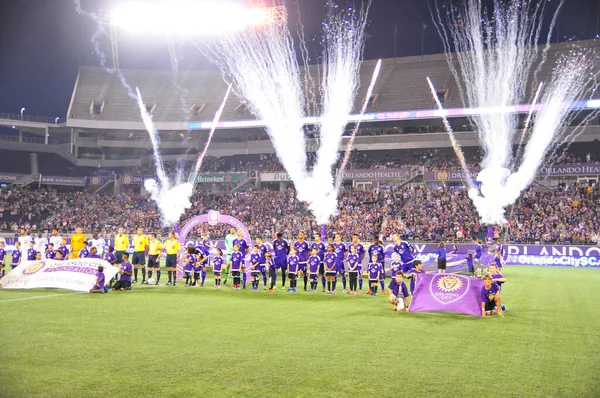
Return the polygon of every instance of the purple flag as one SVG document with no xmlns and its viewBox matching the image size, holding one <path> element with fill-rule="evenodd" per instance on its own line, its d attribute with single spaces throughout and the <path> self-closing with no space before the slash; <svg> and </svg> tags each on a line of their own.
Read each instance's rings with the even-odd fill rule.
<svg viewBox="0 0 600 398">
<path fill-rule="evenodd" d="M 475 278 L 460 275 L 450 274 L 424 274 L 419 275 L 412 301 L 409 308 L 409 312 L 432 311 L 444 311 L 457 312 L 475 316 L 481 316 L 481 290 L 483 286 L 482 280 Z"/>
</svg>

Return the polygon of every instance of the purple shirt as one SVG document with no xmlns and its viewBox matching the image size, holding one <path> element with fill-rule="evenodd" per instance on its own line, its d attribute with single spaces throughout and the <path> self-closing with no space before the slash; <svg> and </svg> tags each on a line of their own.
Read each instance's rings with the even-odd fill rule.
<svg viewBox="0 0 600 398">
<path fill-rule="evenodd" d="M 105 257 L 105 260 L 111 264 L 114 264 L 116 261 L 116 256 L 111 252 L 112 253 L 107 253 Z"/>
<path fill-rule="evenodd" d="M 16 250 L 16 249 L 12 251 L 12 260 L 11 264 L 13 265 L 17 265 L 18 264 L 20 259 L 21 259 L 22 254 L 20 250 Z"/>
<path fill-rule="evenodd" d="M 356 251 L 356 253 L 358 256 L 360 260 L 361 263 L 364 258 L 365 252 L 364 246 L 360 243 L 356 243 L 358 244 L 351 244 L 350 247 L 355 247 Z"/>
<path fill-rule="evenodd" d="M 6 253 L 5 249 L 1 248 L 0 249 L 0 261 L 3 262 L 5 258 L 6 254 Z"/>
<path fill-rule="evenodd" d="M 231 256 L 231 270 L 234 271 L 239 271 L 241 268 L 241 264 L 243 260 L 244 256 L 239 251 L 237 252 L 233 252 Z"/>
<path fill-rule="evenodd" d="M 311 255 L 308 259 L 308 265 L 310 274 L 317 274 L 321 260 L 317 254 L 317 256 L 313 256 Z"/>
<path fill-rule="evenodd" d="M 299 257 L 294 255 L 292 255 L 288 257 L 288 273 L 292 274 L 296 274 L 297 273 L 300 261 L 299 262 Z"/>
<path fill-rule="evenodd" d="M 443 247 L 438 247 L 438 248 L 436 252 L 438 259 L 446 259 L 446 249 Z"/>
<path fill-rule="evenodd" d="M 402 271 L 403 266 L 401 262 L 399 261 L 392 261 L 391 266 L 391 270 L 392 272 L 391 276 L 394 277 L 398 271 Z"/>
<path fill-rule="evenodd" d="M 279 240 L 277 239 L 273 241 L 273 246 L 275 254 L 275 257 L 285 257 L 289 254 L 290 248 L 289 243 L 284 239 Z"/>
<path fill-rule="evenodd" d="M 100 272 L 98 272 L 97 275 L 97 279 L 95 285 L 93 289 L 96 290 L 103 290 L 105 286 L 105 278 L 104 273 Z"/>
<path fill-rule="evenodd" d="M 334 271 L 334 269 L 336 262 L 336 254 L 334 253 L 329 253 L 329 252 L 325 254 L 324 258 L 325 270 L 328 271 Z"/>
<path fill-rule="evenodd" d="M 370 263 L 367 269 L 369 275 L 369 279 L 371 280 L 375 280 L 379 279 L 381 267 L 379 263 Z"/>
<path fill-rule="evenodd" d="M 93 255 L 90 255 L 86 258 L 95 259 L 101 259 L 101 256 L 97 254 Z"/>
<path fill-rule="evenodd" d="M 314 242 L 311 246 L 311 250 L 316 247 L 318 252 L 317 251 L 317 256 L 320 258 L 321 262 L 323 261 L 326 250 L 325 244 L 322 242 L 318 243 Z"/>
<path fill-rule="evenodd" d="M 239 252 L 245 256 L 247 253 L 248 248 L 248 244 L 245 239 L 241 238 L 243 239 L 235 239 L 233 242 L 234 246 L 235 245 L 237 244 L 239 247 Z"/>
<path fill-rule="evenodd" d="M 490 301 L 492 300 L 488 300 L 488 296 L 493 295 L 494 295 L 499 291 L 499 287 L 496 283 L 492 283 L 490 288 L 488 289 L 487 290 L 485 286 L 482 287 L 481 294 L 481 301 L 485 303 L 486 302 Z"/>
<path fill-rule="evenodd" d="M 400 255 L 400 257 L 401 261 L 405 264 L 410 263 L 414 261 L 414 254 L 413 256 L 414 247 L 405 241 L 401 241 L 400 245 L 395 245 L 393 250 Z"/>
<path fill-rule="evenodd" d="M 395 296 L 399 296 L 399 293 L 402 293 L 402 297 L 409 297 L 409 293 L 406 285 L 403 280 L 399 283 L 397 282 L 395 276 L 391 281 L 388 287 L 393 293 Z"/>
<path fill-rule="evenodd" d="M 500 258 L 496 257 L 494 258 L 495 264 L 496 264 L 498 268 L 502 268 L 502 262 Z"/>
<path fill-rule="evenodd" d="M 258 266 L 260 263 L 260 254 L 258 253 L 252 253 L 250 257 L 250 266 L 257 270 L 258 270 Z M 253 267 L 257 266 L 256 267 L 256 268 Z"/>
<path fill-rule="evenodd" d="M 266 265 L 266 256 L 265 256 L 268 250 L 267 246 L 264 244 L 263 244 L 259 246 L 259 264 L 262 265 Z"/>
<path fill-rule="evenodd" d="M 469 267 L 473 267 L 474 265 L 474 258 L 471 256 L 467 256 L 466 258 L 466 262 Z"/>
<path fill-rule="evenodd" d="M 27 253 L 27 259 L 28 261 L 32 261 L 35 260 L 35 255 L 36 251 L 35 248 L 28 248 Z"/>
<path fill-rule="evenodd" d="M 476 252 L 475 257 L 477 259 L 481 258 L 482 256 L 483 249 L 482 245 L 477 244 L 475 251 Z"/>
<path fill-rule="evenodd" d="M 358 270 L 359 256 L 359 254 L 355 253 L 350 253 L 347 258 L 347 260 L 349 267 L 349 271 L 352 272 L 357 272 Z"/>
<path fill-rule="evenodd" d="M 217 256 L 213 258 L 213 272 L 221 272 L 223 263 L 224 261 L 222 257 L 218 256 Z"/>
<path fill-rule="evenodd" d="M 347 250 L 346 245 L 342 242 L 338 243 L 333 243 L 335 254 L 336 252 L 336 257 L 338 262 L 343 262 Z"/>
<path fill-rule="evenodd" d="M 55 254 L 54 250 L 50 249 L 48 249 L 47 251 L 46 249 L 45 255 L 47 259 L 53 259 L 55 258 Z"/>
<path fill-rule="evenodd" d="M 309 246 L 308 242 L 304 241 L 303 242 L 297 241 L 294 244 L 295 249 L 296 247 L 296 252 L 300 263 L 305 263 L 307 262 Z"/>
<path fill-rule="evenodd" d="M 187 254 L 185 258 L 185 266 L 184 270 L 189 272 L 190 271 L 191 271 L 194 265 L 195 261 L 195 256 L 191 254 Z"/>
<path fill-rule="evenodd" d="M 85 258 L 89 257 L 89 250 L 85 248 L 79 252 L 79 258 Z"/>
<path fill-rule="evenodd" d="M 127 261 L 128 262 L 123 262 L 121 265 L 121 269 L 123 272 L 121 275 L 120 280 L 125 281 L 131 281 L 132 265 L 131 263 Z M 130 273 L 130 275 L 126 275 L 125 272 Z"/>
<path fill-rule="evenodd" d="M 62 260 L 66 260 L 68 257 L 69 253 L 69 249 L 65 246 L 61 245 L 58 249 L 62 254 Z"/>
<path fill-rule="evenodd" d="M 369 260 L 370 262 L 374 253 L 377 257 L 377 261 L 379 262 L 383 262 L 385 257 L 383 245 L 377 245 L 371 244 L 368 249 Z"/>
</svg>

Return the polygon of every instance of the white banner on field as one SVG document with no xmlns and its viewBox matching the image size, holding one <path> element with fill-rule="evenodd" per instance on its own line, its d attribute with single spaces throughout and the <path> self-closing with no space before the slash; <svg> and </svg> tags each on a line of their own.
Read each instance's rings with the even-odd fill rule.
<svg viewBox="0 0 600 398">
<path fill-rule="evenodd" d="M 0 284 L 3 289 L 23 289 L 46 288 L 58 288 L 84 292 L 92 289 L 97 279 L 97 270 L 98 266 L 104 266 L 105 281 L 110 281 L 120 269 L 101 259 L 97 259 L 83 258 L 63 261 L 55 260 L 27 261 L 22 262 L 18 267 L 8 273 L 0 280 Z"/>
</svg>

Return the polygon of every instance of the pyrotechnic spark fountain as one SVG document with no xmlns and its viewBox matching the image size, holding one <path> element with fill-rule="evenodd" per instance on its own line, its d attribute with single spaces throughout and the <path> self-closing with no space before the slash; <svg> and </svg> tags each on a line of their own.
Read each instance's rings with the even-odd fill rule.
<svg viewBox="0 0 600 398">
<path fill-rule="evenodd" d="M 543 82 L 540 82 L 536 91 L 534 98 L 532 102 L 526 119 L 524 125 L 520 138 L 516 153 L 513 161 L 515 168 L 519 161 L 524 139 L 529 129 L 530 124 L 540 95 L 543 87 Z"/>
<path fill-rule="evenodd" d="M 215 131 L 228 98 L 231 90 L 232 85 L 229 84 L 222 102 L 220 106 L 216 112 L 213 119 L 211 129 L 208 136 L 205 146 L 202 152 L 199 156 L 196 162 L 193 170 L 188 179 L 188 182 L 194 185 L 197 183 L 197 177 L 202 165 L 203 160 L 207 152 Z"/>
<path fill-rule="evenodd" d="M 358 72 L 364 41 L 367 7 L 357 12 L 351 10 L 345 19 L 342 14 L 330 15 L 326 40 L 324 75 L 324 110 L 317 164 L 311 173 L 306 172 L 306 144 L 302 121 L 306 104 L 297 60 L 289 30 L 285 24 L 272 24 L 257 30 L 249 30 L 224 35 L 220 47 L 215 50 L 215 62 L 233 80 L 234 90 L 257 118 L 262 119 L 280 160 L 294 183 L 299 200 L 306 202 L 320 224 L 326 224 L 337 209 L 337 191 L 333 184 L 331 167 L 337 159 L 337 150 L 353 104 L 358 84 Z"/>
<path fill-rule="evenodd" d="M 367 90 L 366 96 L 361 108 L 359 115 L 359 119 L 356 123 L 355 126 L 350 135 L 344 151 L 344 156 L 339 169 L 338 179 L 336 184 L 338 188 L 341 184 L 342 180 L 342 174 L 346 167 L 349 161 L 355 138 L 360 126 L 361 122 L 361 118 L 364 114 L 368 106 L 369 100 L 371 97 L 380 72 L 381 66 L 381 59 L 378 61 L 374 70 L 370 84 Z"/>
<path fill-rule="evenodd" d="M 487 11 L 478 0 L 467 0 L 461 8 L 449 8 L 445 22 L 438 7 L 435 22 L 445 46 L 449 66 L 459 85 L 461 97 L 469 108 L 504 109 L 512 105 L 523 103 L 531 74 L 536 75 L 541 65 L 538 61 L 538 43 L 546 1 L 535 2 L 494 0 L 492 19 L 485 18 Z M 558 140 L 564 130 L 565 123 L 569 118 L 568 104 L 589 92 L 590 80 L 585 78 L 573 79 L 574 75 L 590 73 L 594 64 L 584 57 L 569 56 L 565 62 L 555 70 L 550 83 L 546 85 L 539 112 L 533 119 L 534 124 L 522 163 L 512 176 L 508 163 L 513 159 L 512 148 L 517 130 L 518 117 L 508 112 L 484 112 L 472 118 L 485 152 L 481 171 L 476 179 L 481 183 L 481 190 L 470 189 L 469 194 L 485 224 L 505 223 L 504 213 L 506 206 L 511 205 L 531 182 L 548 148 Z M 556 16 L 562 4 L 560 0 L 550 27 L 552 31 Z M 457 53 L 451 54 L 451 39 Z M 539 67 L 532 70 L 536 61 Z M 543 51 L 542 62 L 546 59 Z M 458 69 L 453 60 L 458 61 Z"/>
<path fill-rule="evenodd" d="M 446 116 L 446 114 L 441 102 L 437 94 L 435 87 L 433 83 L 429 77 L 426 77 L 429 86 L 434 100 L 438 108 L 440 117 L 441 117 L 446 130 L 448 134 L 454 151 L 466 177 L 470 189 L 474 188 L 474 185 L 460 144 L 456 139 L 454 132 Z"/>
<path fill-rule="evenodd" d="M 318 191 L 319 197 L 308 198 L 309 207 L 317 219 L 318 224 L 326 224 L 331 216 L 337 214 L 337 190 L 332 173 L 332 167 L 338 159 L 338 148 L 354 104 L 359 84 L 360 63 L 364 45 L 364 33 L 369 2 L 366 7 L 359 10 L 349 7 L 347 11 L 341 12 L 330 11 L 329 20 L 323 24 L 325 33 L 323 61 L 322 84 L 322 91 L 323 112 L 320 125 L 320 146 L 317 153 L 317 161 L 309 177 L 310 185 L 319 187 Z"/>
</svg>

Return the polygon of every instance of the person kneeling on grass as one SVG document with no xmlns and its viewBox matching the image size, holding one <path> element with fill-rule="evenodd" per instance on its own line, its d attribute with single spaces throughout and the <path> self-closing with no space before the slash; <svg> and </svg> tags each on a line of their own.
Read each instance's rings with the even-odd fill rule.
<svg viewBox="0 0 600 398">
<path fill-rule="evenodd" d="M 120 278 L 114 285 L 113 290 L 121 290 L 119 291 L 131 290 L 131 281 L 133 273 L 133 267 L 129 260 L 129 253 L 122 253 L 122 262 L 120 270 L 119 269 Z"/>
<path fill-rule="evenodd" d="M 102 293 L 100 294 L 106 293 L 105 281 L 105 277 L 103 272 L 104 270 L 103 266 L 98 266 L 97 271 L 97 279 L 95 284 L 90 291 L 90 293 Z"/>
<path fill-rule="evenodd" d="M 408 289 L 404 281 L 404 275 L 402 271 L 397 271 L 395 276 L 390 283 L 388 287 L 390 290 L 389 301 L 393 306 L 393 311 L 403 311 L 408 312 L 408 300 L 409 294 Z"/>
<path fill-rule="evenodd" d="M 493 315 L 497 314 L 499 317 L 503 317 L 500 290 L 498 285 L 494 283 L 490 275 L 485 275 L 483 278 L 484 286 L 481 291 L 482 313 L 483 318 L 487 315 Z"/>
</svg>

